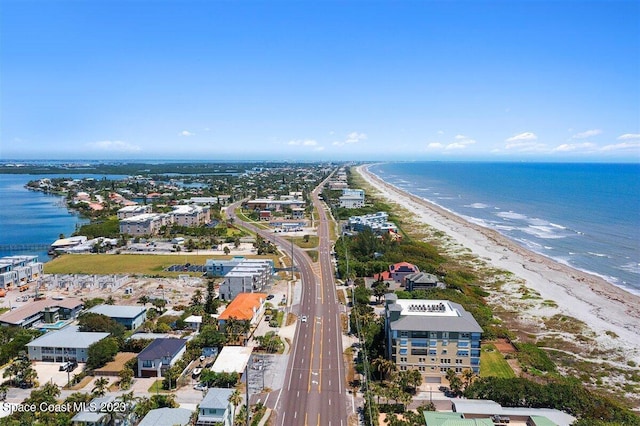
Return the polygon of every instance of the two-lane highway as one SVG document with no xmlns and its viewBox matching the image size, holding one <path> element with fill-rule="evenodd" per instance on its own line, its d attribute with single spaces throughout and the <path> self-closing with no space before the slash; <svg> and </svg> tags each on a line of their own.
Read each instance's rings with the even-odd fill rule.
<svg viewBox="0 0 640 426">
<path fill-rule="evenodd" d="M 298 308 L 298 326 L 295 334 L 283 388 L 279 393 L 274 406 L 277 415 L 276 424 L 284 426 L 297 425 L 347 426 L 346 395 L 340 314 L 340 305 L 337 300 L 334 277 L 334 269 L 331 259 L 331 251 L 332 243 L 329 237 L 329 222 L 323 203 L 317 198 L 322 184 L 312 194 L 313 202 L 319 213 L 317 224 L 319 240 L 318 252 L 319 256 L 318 264 L 314 265 L 306 252 L 295 246 L 292 251 L 290 242 L 270 232 L 258 228 L 237 218 L 233 212 L 238 204 L 233 205 L 228 209 L 229 215 L 244 226 L 276 244 L 286 252 L 293 251 L 294 264 L 300 275 L 302 286 L 301 299 Z"/>
</svg>

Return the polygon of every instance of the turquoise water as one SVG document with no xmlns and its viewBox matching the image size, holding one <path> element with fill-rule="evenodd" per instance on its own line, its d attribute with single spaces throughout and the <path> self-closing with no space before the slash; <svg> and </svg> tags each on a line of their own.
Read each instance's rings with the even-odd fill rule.
<svg viewBox="0 0 640 426">
<path fill-rule="evenodd" d="M 473 222 L 496 230 L 525 247 L 562 263 L 600 276 L 612 283 L 640 295 L 640 164 L 587 164 L 519 163 L 437 162 L 416 162 L 412 163 L 391 163 L 372 166 L 370 170 L 384 180 L 404 190 L 441 206 Z"/>
</svg>

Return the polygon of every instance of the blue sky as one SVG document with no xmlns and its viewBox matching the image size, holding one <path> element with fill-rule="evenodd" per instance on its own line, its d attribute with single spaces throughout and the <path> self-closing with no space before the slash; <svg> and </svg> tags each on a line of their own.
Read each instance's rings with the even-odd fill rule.
<svg viewBox="0 0 640 426">
<path fill-rule="evenodd" d="M 640 2 L 634 1 L 260 1 L 111 1 L 0 0 L 0 159 L 168 159 L 409 160 L 640 161 Z"/>
</svg>

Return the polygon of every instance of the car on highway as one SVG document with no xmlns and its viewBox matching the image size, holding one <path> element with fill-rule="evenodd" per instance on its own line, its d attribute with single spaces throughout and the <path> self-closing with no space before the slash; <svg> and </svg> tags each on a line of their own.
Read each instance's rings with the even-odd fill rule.
<svg viewBox="0 0 640 426">
<path fill-rule="evenodd" d="M 306 323 L 307 321 L 307 316 L 302 316 L 301 318 L 301 322 Z"/>
</svg>

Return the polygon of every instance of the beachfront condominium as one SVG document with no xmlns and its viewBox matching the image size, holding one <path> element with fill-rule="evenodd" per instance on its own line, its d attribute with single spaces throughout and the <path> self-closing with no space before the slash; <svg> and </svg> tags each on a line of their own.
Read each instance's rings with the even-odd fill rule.
<svg viewBox="0 0 640 426">
<path fill-rule="evenodd" d="M 480 342 L 482 329 L 472 315 L 460 305 L 446 300 L 400 299 L 394 294 L 386 294 L 385 299 L 385 335 L 387 343 L 387 357 L 394 362 L 399 370 L 418 369 L 426 383 L 442 383 L 447 372 L 450 368 L 459 373 L 466 369 L 471 369 L 474 373 L 479 374 L 480 362 Z"/>
</svg>

